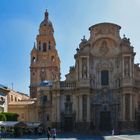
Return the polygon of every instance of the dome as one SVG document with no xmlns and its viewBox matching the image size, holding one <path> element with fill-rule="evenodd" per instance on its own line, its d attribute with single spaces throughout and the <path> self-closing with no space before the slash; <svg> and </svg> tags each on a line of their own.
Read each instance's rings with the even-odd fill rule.
<svg viewBox="0 0 140 140">
<path fill-rule="evenodd" d="M 52 23 L 49 19 L 48 17 L 49 15 L 47 9 L 44 15 L 44 20 L 41 22 L 40 26 L 47 26 L 48 25 L 52 27 Z"/>
<path fill-rule="evenodd" d="M 47 19 L 48 20 L 44 19 L 41 23 L 40 26 L 44 26 L 48 25 L 52 26 L 52 22 L 51 21 Z"/>
</svg>

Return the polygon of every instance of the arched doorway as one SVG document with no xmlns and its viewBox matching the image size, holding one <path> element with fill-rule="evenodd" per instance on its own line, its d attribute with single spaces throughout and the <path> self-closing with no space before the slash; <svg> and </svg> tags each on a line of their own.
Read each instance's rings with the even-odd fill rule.
<svg viewBox="0 0 140 140">
<path fill-rule="evenodd" d="M 100 125 L 99 126 L 101 131 L 107 131 L 111 130 L 111 115 L 110 111 L 103 111 L 101 112 L 100 113 Z"/>
<path fill-rule="evenodd" d="M 69 116 L 70 117 L 64 117 L 64 130 L 67 131 L 72 131 L 73 129 L 73 124 L 74 120 L 73 122 L 73 117 Z"/>
</svg>

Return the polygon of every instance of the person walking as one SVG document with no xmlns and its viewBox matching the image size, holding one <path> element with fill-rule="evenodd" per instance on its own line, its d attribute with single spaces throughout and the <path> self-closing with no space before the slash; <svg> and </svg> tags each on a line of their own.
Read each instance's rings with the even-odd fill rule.
<svg viewBox="0 0 140 140">
<path fill-rule="evenodd" d="M 47 129 L 47 134 L 48 140 L 49 140 L 49 139 L 51 136 L 51 130 L 49 126 Z"/>
<path fill-rule="evenodd" d="M 54 128 L 51 130 L 52 138 L 55 140 L 56 136 L 56 129 Z"/>
<path fill-rule="evenodd" d="M 112 135 L 114 135 L 114 129 L 112 129 Z"/>
</svg>

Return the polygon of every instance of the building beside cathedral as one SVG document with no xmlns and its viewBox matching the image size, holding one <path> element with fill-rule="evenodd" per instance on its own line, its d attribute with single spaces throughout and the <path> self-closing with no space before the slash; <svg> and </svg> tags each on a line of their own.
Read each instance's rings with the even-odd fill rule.
<svg viewBox="0 0 140 140">
<path fill-rule="evenodd" d="M 134 64 L 134 60 L 135 54 L 133 46 L 131 44 L 129 39 L 124 36 L 122 39 L 120 36 L 120 31 L 121 27 L 119 25 L 111 23 L 102 23 L 94 25 L 89 28 L 90 34 L 89 40 L 84 37 L 76 50 L 76 54 L 74 55 L 75 61 L 75 66 L 71 67 L 64 82 L 60 80 L 60 60 L 56 48 L 53 25 L 49 19 L 47 10 L 44 19 L 41 23 L 39 29 L 39 33 L 36 38 L 36 42 L 31 52 L 30 79 L 30 98 L 36 98 L 37 101 L 35 109 L 37 121 L 39 121 L 48 126 L 61 128 L 65 130 L 99 130 L 103 131 L 113 129 L 131 129 L 138 128 L 140 121 L 140 69 L 138 64 Z"/>
</svg>

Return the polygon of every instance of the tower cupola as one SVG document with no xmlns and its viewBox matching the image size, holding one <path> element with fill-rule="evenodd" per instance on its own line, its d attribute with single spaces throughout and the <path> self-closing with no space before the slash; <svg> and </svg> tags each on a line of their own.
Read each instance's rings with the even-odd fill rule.
<svg viewBox="0 0 140 140">
<path fill-rule="evenodd" d="M 49 19 L 49 14 L 47 10 L 46 11 L 44 14 L 44 19 L 40 24 L 40 29 L 39 30 L 40 34 L 42 34 L 46 33 L 46 31 L 52 32 L 53 34 L 54 31 L 52 23 Z"/>
</svg>

